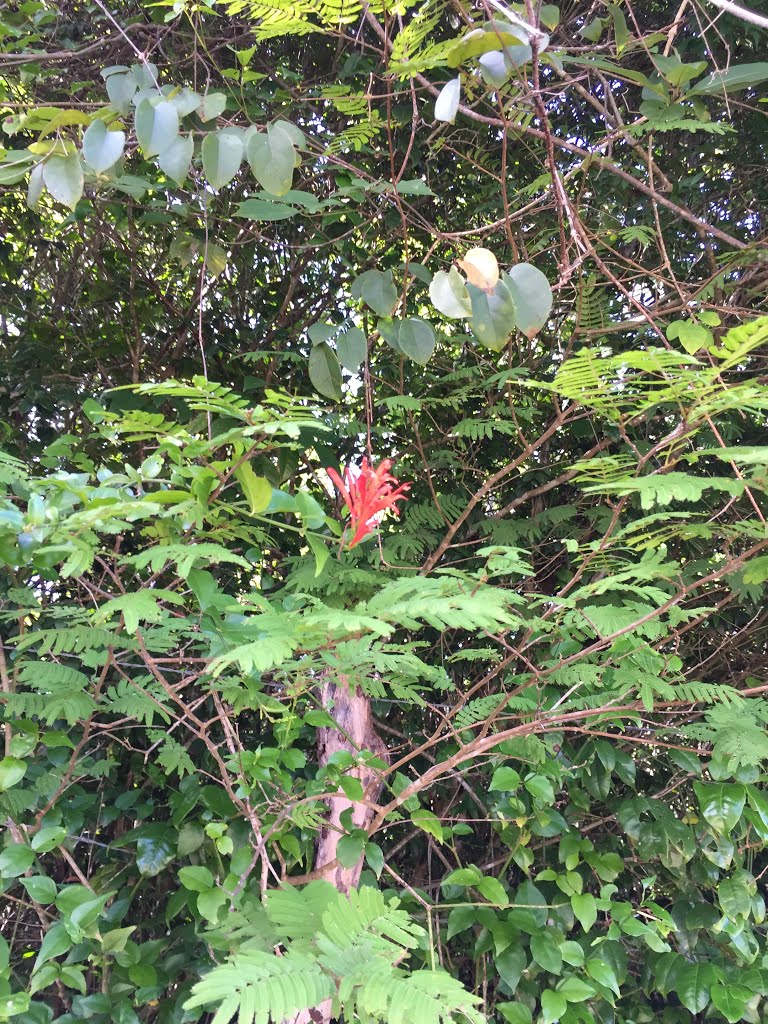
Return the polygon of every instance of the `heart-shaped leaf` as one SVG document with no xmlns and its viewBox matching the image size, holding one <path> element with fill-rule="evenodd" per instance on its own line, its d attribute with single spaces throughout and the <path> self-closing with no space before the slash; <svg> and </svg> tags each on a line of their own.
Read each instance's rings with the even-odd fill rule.
<svg viewBox="0 0 768 1024">
<path fill-rule="evenodd" d="M 83 155 L 88 165 L 98 173 L 106 171 L 118 161 L 123 153 L 126 137 L 123 131 L 110 131 L 102 120 L 95 120 L 88 128 L 84 134 L 82 143 Z"/>
</svg>

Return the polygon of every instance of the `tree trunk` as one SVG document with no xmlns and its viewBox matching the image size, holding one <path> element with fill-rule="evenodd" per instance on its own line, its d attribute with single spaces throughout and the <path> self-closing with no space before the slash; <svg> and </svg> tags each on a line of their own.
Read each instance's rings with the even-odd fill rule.
<svg viewBox="0 0 768 1024">
<path fill-rule="evenodd" d="M 357 688 L 348 687 L 344 683 L 326 679 L 322 685 L 319 695 L 323 706 L 333 717 L 339 728 L 321 727 L 317 733 L 318 764 L 322 767 L 328 763 L 333 754 L 339 751 L 347 751 L 355 757 L 362 750 L 370 751 L 384 760 L 388 759 L 386 746 L 376 732 L 373 724 L 369 699 Z M 346 773 L 359 779 L 362 785 L 367 803 L 351 801 L 344 795 L 329 798 L 329 813 L 326 823 L 320 830 L 315 850 L 314 871 L 334 885 L 338 891 L 346 894 L 359 883 L 363 862 L 362 855 L 353 867 L 344 867 L 336 862 L 338 842 L 346 830 L 341 824 L 341 816 L 351 808 L 351 821 L 354 827 L 367 828 L 375 813 L 368 803 L 375 803 L 381 791 L 381 786 L 374 772 L 363 768 L 355 768 Z M 331 1003 L 329 999 L 315 1008 L 301 1011 L 285 1024 L 331 1024 Z"/>
</svg>

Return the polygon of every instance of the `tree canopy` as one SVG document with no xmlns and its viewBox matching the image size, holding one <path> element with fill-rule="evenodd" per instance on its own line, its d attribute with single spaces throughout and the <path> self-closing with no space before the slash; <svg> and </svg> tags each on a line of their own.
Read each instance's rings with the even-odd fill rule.
<svg viewBox="0 0 768 1024">
<path fill-rule="evenodd" d="M 768 5 L 725 2 L 430 0 L 25 0 L 0 8 L 0 711 L 5 735 L 0 765 L 0 1019 L 28 1024 L 304 1024 L 337 1021 L 391 1024 L 683 1024 L 763 1021 L 768 1003 L 766 927 L 768 548 L 766 141 Z"/>
</svg>

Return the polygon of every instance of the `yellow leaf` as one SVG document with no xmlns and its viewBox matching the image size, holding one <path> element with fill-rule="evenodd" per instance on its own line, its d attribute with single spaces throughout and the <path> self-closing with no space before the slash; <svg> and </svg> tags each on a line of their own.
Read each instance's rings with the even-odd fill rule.
<svg viewBox="0 0 768 1024">
<path fill-rule="evenodd" d="M 466 275 L 470 284 L 489 292 L 493 290 L 499 279 L 499 268 L 495 255 L 488 249 L 477 247 L 467 251 L 464 259 L 457 262 Z"/>
</svg>

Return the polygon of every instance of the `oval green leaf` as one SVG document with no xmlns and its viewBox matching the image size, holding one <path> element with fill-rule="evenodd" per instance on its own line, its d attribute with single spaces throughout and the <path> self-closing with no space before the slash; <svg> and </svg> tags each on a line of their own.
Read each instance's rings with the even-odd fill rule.
<svg viewBox="0 0 768 1024">
<path fill-rule="evenodd" d="M 553 300 L 552 291 L 545 275 L 531 264 L 523 263 L 514 267 L 503 276 L 514 302 L 516 311 L 515 320 L 517 328 L 529 338 L 533 338 L 545 324 L 552 308 Z"/>
<path fill-rule="evenodd" d="M 322 395 L 336 401 L 341 400 L 341 370 L 335 353 L 325 342 L 312 347 L 310 354 L 308 364 L 309 377 L 315 389 Z"/>
<path fill-rule="evenodd" d="M 161 169 L 166 174 L 178 185 L 183 185 L 189 171 L 194 151 L 194 141 L 191 133 L 185 136 L 181 135 L 176 137 L 170 144 L 163 149 L 158 158 L 158 163 Z"/>
<path fill-rule="evenodd" d="M 366 359 L 367 353 L 367 342 L 365 334 L 359 327 L 352 326 L 338 337 L 336 343 L 337 355 L 342 366 L 350 372 L 355 373 Z"/>
<path fill-rule="evenodd" d="M 147 157 L 156 156 L 172 144 L 178 135 L 179 121 L 177 110 L 171 102 L 163 100 L 154 104 L 149 98 L 145 98 L 137 106 L 135 116 L 135 128 L 136 136 L 143 153 Z"/>
<path fill-rule="evenodd" d="M 435 333 L 431 325 L 420 317 L 407 317 L 401 324 L 398 340 L 399 345 L 404 354 L 421 365 L 426 365 L 434 351 L 436 342 Z"/>
<path fill-rule="evenodd" d="M 57 156 L 51 157 L 45 162 L 43 170 L 43 179 L 46 187 L 53 198 L 73 210 L 82 196 L 84 184 L 83 172 L 79 153 L 75 153 L 67 156 Z"/>
</svg>

